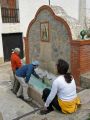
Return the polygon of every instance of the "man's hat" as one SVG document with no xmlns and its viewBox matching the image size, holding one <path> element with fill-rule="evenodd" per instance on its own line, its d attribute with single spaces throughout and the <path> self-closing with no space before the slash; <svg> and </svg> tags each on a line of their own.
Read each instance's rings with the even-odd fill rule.
<svg viewBox="0 0 90 120">
<path fill-rule="evenodd" d="M 40 65 L 40 62 L 36 60 L 31 62 L 33 63 L 31 64 L 38 66 L 36 65 Z"/>
<path fill-rule="evenodd" d="M 20 48 L 16 48 L 15 47 L 14 52 L 18 52 L 19 53 L 20 52 Z"/>
</svg>

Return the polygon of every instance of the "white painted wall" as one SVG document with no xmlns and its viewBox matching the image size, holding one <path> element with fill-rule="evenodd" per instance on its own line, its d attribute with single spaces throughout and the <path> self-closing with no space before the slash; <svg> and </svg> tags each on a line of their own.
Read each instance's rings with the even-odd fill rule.
<svg viewBox="0 0 90 120">
<path fill-rule="evenodd" d="M 48 0 L 38 0 L 40 1 L 36 0 L 19 0 L 19 4 L 20 16 L 20 28 L 22 32 L 23 30 L 24 35 L 23 33 L 24 37 L 26 36 L 26 32 L 29 24 L 30 22 L 34 17 L 36 13 L 36 12 L 39 8 L 40 7 L 43 5 L 48 4 Z"/>
<path fill-rule="evenodd" d="M 2 35 L 1 37 L 2 29 L 2 25 L 1 12 L 1 3 L 0 6 L 0 57 L 3 57 L 3 53 L 2 42 Z"/>
<path fill-rule="evenodd" d="M 79 0 L 79 22 L 81 23 L 82 27 L 82 29 L 85 29 L 86 28 L 85 24 L 86 20 L 86 0 Z"/>
<path fill-rule="evenodd" d="M 2 24 L 2 33 L 12 33 L 23 32 L 21 31 L 20 30 L 20 23 L 6 23 Z"/>
</svg>

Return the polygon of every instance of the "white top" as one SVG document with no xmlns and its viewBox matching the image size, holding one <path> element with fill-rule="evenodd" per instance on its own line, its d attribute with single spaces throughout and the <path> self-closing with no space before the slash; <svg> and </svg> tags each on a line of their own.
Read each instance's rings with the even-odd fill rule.
<svg viewBox="0 0 90 120">
<path fill-rule="evenodd" d="M 76 86 L 74 78 L 71 82 L 72 83 L 67 83 L 65 80 L 64 76 L 62 75 L 61 75 L 55 79 L 52 85 L 51 91 L 46 101 L 45 106 L 46 107 L 48 107 L 51 102 L 56 95 L 57 93 L 58 98 L 64 101 L 68 101 L 72 100 L 77 97 L 76 90 Z"/>
</svg>

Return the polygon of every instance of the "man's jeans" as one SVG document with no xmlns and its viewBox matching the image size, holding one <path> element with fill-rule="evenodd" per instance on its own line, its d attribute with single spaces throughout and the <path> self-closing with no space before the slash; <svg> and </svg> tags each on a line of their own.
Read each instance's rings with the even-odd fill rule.
<svg viewBox="0 0 90 120">
<path fill-rule="evenodd" d="M 28 85 L 29 84 L 25 83 L 25 79 L 23 77 L 19 77 L 15 75 L 16 79 L 19 81 L 20 85 L 20 87 L 17 93 L 17 96 L 19 96 L 23 95 L 24 99 L 28 99 L 29 98 L 28 93 Z"/>
</svg>

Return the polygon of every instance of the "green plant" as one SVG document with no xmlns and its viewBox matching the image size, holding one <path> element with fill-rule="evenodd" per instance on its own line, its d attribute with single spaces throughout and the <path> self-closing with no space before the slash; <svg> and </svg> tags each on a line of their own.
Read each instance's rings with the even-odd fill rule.
<svg viewBox="0 0 90 120">
<path fill-rule="evenodd" d="M 82 38 L 83 40 L 85 35 L 86 35 L 87 31 L 86 30 L 82 30 L 80 33 L 80 34 Z"/>
</svg>

